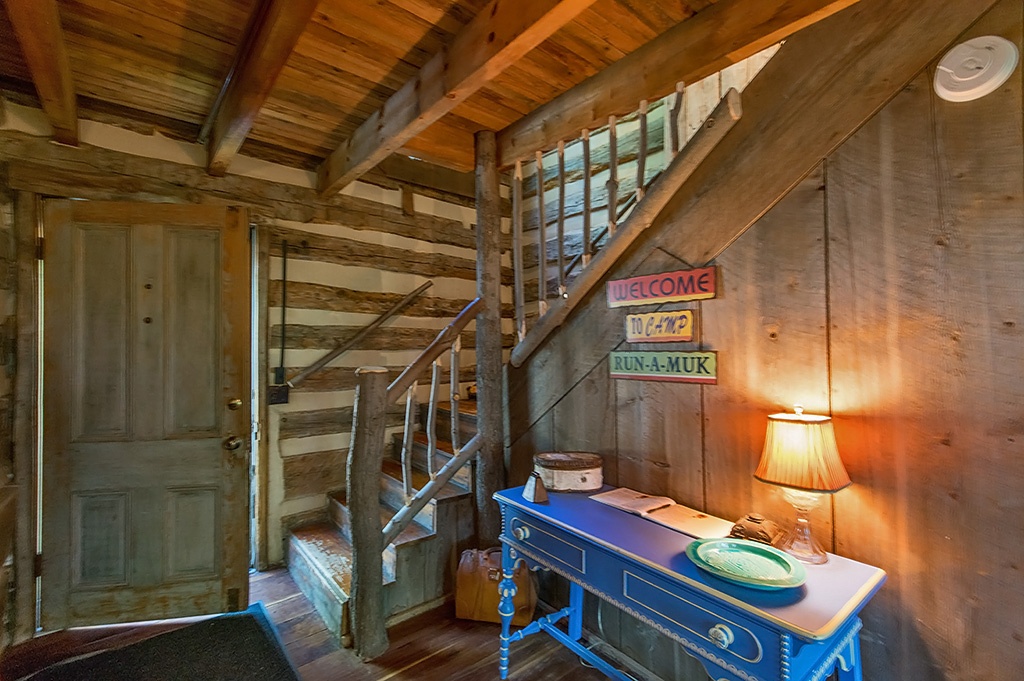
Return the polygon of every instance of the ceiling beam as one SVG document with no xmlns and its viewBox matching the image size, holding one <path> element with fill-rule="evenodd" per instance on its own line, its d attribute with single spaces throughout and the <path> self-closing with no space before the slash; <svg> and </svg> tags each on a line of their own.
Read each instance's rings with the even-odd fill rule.
<svg viewBox="0 0 1024 681">
<path fill-rule="evenodd" d="M 322 196 L 336 192 L 376 165 L 443 116 L 591 5 L 595 0 L 493 0 L 455 36 L 450 46 L 434 55 L 417 74 L 397 91 L 324 161 L 319 170 L 319 189 Z"/>
<path fill-rule="evenodd" d="M 249 133 L 258 114 L 311 18 L 319 0 L 261 0 L 254 10 L 229 72 L 200 134 L 200 142 L 207 144 L 207 171 L 213 175 L 222 177 Z"/>
<path fill-rule="evenodd" d="M 70 145 L 78 145 L 78 121 L 76 97 L 67 49 L 55 0 L 5 0 L 5 6 L 44 111 L 54 131 L 53 136 L 56 141 Z"/>
<path fill-rule="evenodd" d="M 722 0 L 672 28 L 628 55 L 497 133 L 499 164 L 503 167 L 555 146 L 559 140 L 575 139 L 583 129 L 592 129 L 606 124 L 609 116 L 626 114 L 636 110 L 641 100 L 657 98 L 671 93 L 678 82 L 693 83 L 736 63 L 853 4 L 859 0 Z"/>
</svg>

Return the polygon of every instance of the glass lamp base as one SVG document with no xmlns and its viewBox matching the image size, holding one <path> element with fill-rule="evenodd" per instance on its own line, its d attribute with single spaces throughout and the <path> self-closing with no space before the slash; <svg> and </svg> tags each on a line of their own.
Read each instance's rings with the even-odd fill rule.
<svg viewBox="0 0 1024 681">
<path fill-rule="evenodd" d="M 783 488 L 784 496 L 794 507 L 796 514 L 794 525 L 775 546 L 781 550 L 785 551 L 801 562 L 809 564 L 823 564 L 828 562 L 828 556 L 812 535 L 809 513 L 819 502 L 821 495 L 816 493 Z"/>
</svg>

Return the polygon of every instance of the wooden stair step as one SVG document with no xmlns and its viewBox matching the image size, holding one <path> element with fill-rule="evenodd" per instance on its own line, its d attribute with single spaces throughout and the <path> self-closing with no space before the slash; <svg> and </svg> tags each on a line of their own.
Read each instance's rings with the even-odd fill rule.
<svg viewBox="0 0 1024 681">
<path fill-rule="evenodd" d="M 442 486 L 433 501 L 438 502 L 464 497 L 469 494 L 469 487 L 451 480 Z M 401 492 L 401 462 L 393 459 L 385 459 L 381 469 L 384 474 L 381 479 L 391 486 L 392 482 L 403 496 Z M 413 471 L 413 490 L 421 490 L 430 480 L 430 476 L 425 472 L 414 466 Z M 394 504 L 394 495 L 388 495 L 389 503 Z M 400 505 L 404 503 L 402 499 Z"/>
<path fill-rule="evenodd" d="M 460 415 L 466 415 L 475 418 L 477 415 L 477 400 L 459 400 L 459 407 Z M 438 402 L 438 409 L 451 413 L 451 401 L 445 402 Z"/>
<path fill-rule="evenodd" d="M 347 495 L 345 490 L 340 490 L 329 495 L 329 506 L 328 513 L 334 524 L 346 540 L 351 541 L 351 528 L 349 510 L 347 506 Z M 421 524 L 421 520 L 417 516 L 395 539 L 392 543 L 397 546 L 424 540 L 434 536 L 434 532 L 430 527 L 426 527 Z M 382 529 L 389 522 L 395 511 L 382 501 L 379 508 Z"/>
<path fill-rule="evenodd" d="M 291 547 L 300 550 L 304 557 L 316 566 L 321 576 L 332 584 L 337 594 L 342 600 L 346 600 L 350 591 L 351 581 L 352 551 L 350 543 L 332 523 L 317 523 L 293 529 L 291 533 Z"/>
<path fill-rule="evenodd" d="M 413 434 L 414 453 L 420 455 L 414 457 L 414 464 L 425 468 L 426 457 L 429 445 L 429 440 L 426 433 L 418 431 Z M 437 442 L 437 449 L 435 457 L 435 471 L 445 464 L 454 457 L 454 446 L 449 440 L 438 437 Z M 472 489 L 472 461 L 462 466 L 451 479 L 453 483 L 468 489 Z M 463 447 L 472 436 L 464 439 L 462 443 Z M 398 451 L 400 456 L 400 442 Z"/>
</svg>

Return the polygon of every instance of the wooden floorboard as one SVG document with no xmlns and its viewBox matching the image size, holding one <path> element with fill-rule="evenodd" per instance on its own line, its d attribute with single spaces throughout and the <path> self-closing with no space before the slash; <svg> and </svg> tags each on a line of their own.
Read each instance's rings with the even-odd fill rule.
<svg viewBox="0 0 1024 681">
<path fill-rule="evenodd" d="M 362 663 L 350 649 L 341 648 L 329 632 L 309 601 L 301 592 L 286 569 L 251 574 L 250 583 L 250 604 L 261 600 L 277 627 L 289 655 L 304 681 L 491 681 L 498 678 L 499 625 L 454 619 L 452 608 L 435 610 L 397 625 L 389 631 L 391 646 L 385 655 L 370 663 Z M 11 649 L 0 664 L 0 681 L 17 679 L 75 655 L 120 647 L 185 626 L 198 618 L 60 631 L 43 636 Z M 603 674 L 583 666 L 577 658 L 543 633 L 513 644 L 510 659 L 512 681 L 599 681 L 606 678 Z"/>
<path fill-rule="evenodd" d="M 263 601 L 280 632 L 292 661 L 298 668 L 303 681 L 432 681 L 490 681 L 497 678 L 499 626 L 495 624 L 457 620 L 445 609 L 434 611 L 395 626 L 389 632 L 391 647 L 384 656 L 370 663 L 362 663 L 351 650 L 339 647 L 317 616 L 310 602 L 302 595 L 285 569 L 254 575 L 250 583 L 250 602 Z M 543 633 L 512 645 L 510 680 L 551 681 L 598 681 L 606 678 L 603 674 L 583 666 L 577 658 Z"/>
</svg>

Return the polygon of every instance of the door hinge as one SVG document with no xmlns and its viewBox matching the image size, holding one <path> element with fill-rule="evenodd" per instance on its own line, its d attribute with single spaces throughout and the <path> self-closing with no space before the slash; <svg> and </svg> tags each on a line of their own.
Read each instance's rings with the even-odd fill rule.
<svg viewBox="0 0 1024 681">
<path fill-rule="evenodd" d="M 37 553 L 34 558 L 33 569 L 34 573 L 34 577 L 42 577 L 43 559 L 43 554 Z"/>
<path fill-rule="evenodd" d="M 45 239 L 42 237 L 37 237 L 36 242 L 36 259 L 42 261 L 44 257 Z"/>
</svg>

